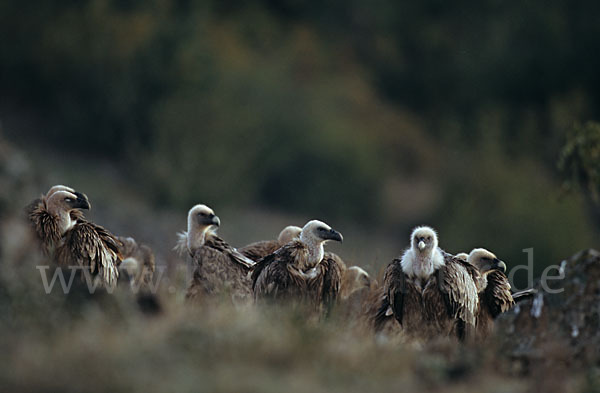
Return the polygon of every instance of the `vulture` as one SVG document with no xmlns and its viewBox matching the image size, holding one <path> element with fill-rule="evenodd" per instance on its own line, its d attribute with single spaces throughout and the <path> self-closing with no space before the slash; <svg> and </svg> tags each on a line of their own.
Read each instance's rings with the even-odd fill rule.
<svg viewBox="0 0 600 393">
<path fill-rule="evenodd" d="M 445 252 L 439 248 L 437 234 L 432 228 L 424 226 L 415 228 L 411 235 L 411 247 L 406 250 L 401 258 L 393 260 L 386 269 L 383 281 L 383 294 L 375 318 L 375 327 L 378 332 L 392 314 L 402 328 L 403 335 L 410 338 L 427 339 L 435 337 L 455 337 L 462 340 L 475 328 L 479 299 L 476 281 L 480 276 L 476 268 L 468 263 Z"/>
<path fill-rule="evenodd" d="M 506 268 L 506 264 L 498 259 L 494 254 L 487 250 L 482 248 L 475 248 L 467 255 L 467 262 L 476 267 L 480 274 L 480 279 L 478 283 L 479 299 L 479 308 L 476 318 L 477 334 L 482 337 L 486 337 L 493 329 L 494 320 L 497 316 L 513 307 L 514 301 L 511 292 L 511 286 L 505 274 Z"/>
<path fill-rule="evenodd" d="M 371 280 L 369 274 L 364 270 L 358 266 L 352 266 L 342 271 L 342 280 L 340 288 L 340 295 L 341 299 L 345 300 L 351 297 L 355 293 L 365 288 L 371 288 Z"/>
<path fill-rule="evenodd" d="M 91 206 L 86 195 L 76 191 L 69 187 L 61 185 L 55 185 L 45 194 L 31 202 L 25 209 L 27 217 L 45 255 L 50 257 L 53 253 L 55 248 L 60 242 L 63 235 L 72 223 L 84 217 L 80 209 L 90 209 Z M 49 198 L 57 192 L 63 192 L 72 194 L 68 197 L 73 201 L 63 207 L 69 212 L 69 218 L 62 216 L 63 227 L 59 229 L 58 200 L 55 198 L 53 203 L 54 215 L 49 212 L 47 203 Z"/>
<path fill-rule="evenodd" d="M 204 299 L 209 297 L 230 296 L 235 305 L 252 298 L 251 283 L 249 277 L 249 273 L 255 262 L 243 255 L 216 235 L 216 229 L 220 224 L 220 220 L 208 206 L 200 204 L 191 208 L 188 214 L 188 226 L 187 231 L 178 234 L 179 239 L 175 248 L 181 255 L 188 253 L 194 264 L 194 269 L 192 281 L 186 295 L 187 299 Z"/>
<path fill-rule="evenodd" d="M 282 230 L 276 240 L 266 240 L 253 243 L 238 249 L 239 252 L 248 258 L 254 261 L 258 261 L 266 256 L 271 254 L 286 244 L 299 237 L 302 228 L 295 226 L 288 226 Z"/>
<path fill-rule="evenodd" d="M 331 240 L 340 242 L 344 239 L 340 233 L 321 221 L 311 220 L 303 227 L 298 239 L 292 241 L 262 259 L 257 263 L 252 272 L 252 286 L 256 302 L 262 299 L 298 301 L 311 303 L 319 306 L 336 298 L 339 291 L 341 273 L 339 267 L 330 254 L 324 253 L 324 243 Z"/>
<path fill-rule="evenodd" d="M 144 244 L 138 244 L 132 237 L 120 237 L 119 235 L 118 240 L 120 244 L 119 250 L 123 260 L 119 266 L 120 272 L 129 279 L 132 289 L 147 289 L 151 283 L 155 270 L 155 259 L 154 254 L 150 248 Z"/>
<path fill-rule="evenodd" d="M 109 288 L 114 288 L 118 275 L 117 267 L 122 259 L 119 250 L 120 243 L 112 234 L 102 227 L 87 221 L 80 209 L 90 209 L 91 205 L 85 195 L 65 186 L 54 186 L 44 196 L 30 204 L 27 208 L 30 221 L 46 255 L 52 257 L 59 266 L 68 267 L 76 266 L 87 270 L 97 285 Z M 88 276 L 87 272 L 82 272 L 83 276 Z"/>
</svg>

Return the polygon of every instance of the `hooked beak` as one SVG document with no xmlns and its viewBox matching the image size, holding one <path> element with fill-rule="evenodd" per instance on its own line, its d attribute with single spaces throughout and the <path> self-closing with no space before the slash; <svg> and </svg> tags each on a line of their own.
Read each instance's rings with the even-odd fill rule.
<svg viewBox="0 0 600 393">
<path fill-rule="evenodd" d="M 325 239 L 327 240 L 331 240 L 336 241 L 343 242 L 343 237 L 341 233 L 332 229 L 326 233 Z"/>
<path fill-rule="evenodd" d="M 419 240 L 418 247 L 421 252 L 422 251 L 424 250 L 426 246 L 425 242 L 421 240 L 420 242 Z"/>
<path fill-rule="evenodd" d="M 493 268 L 501 271 L 504 273 L 506 272 L 507 268 L 506 264 L 502 261 L 496 258 L 495 260 L 494 258 Z"/>
<path fill-rule="evenodd" d="M 213 214 L 209 214 L 211 215 L 204 215 L 200 216 L 200 224 L 208 226 L 212 225 L 216 226 L 220 226 L 220 221 L 219 217 Z"/>
<path fill-rule="evenodd" d="M 75 194 L 77 198 L 74 202 L 72 206 L 74 208 L 83 209 L 87 209 L 87 210 L 91 209 L 91 205 L 86 195 L 77 191 L 73 193 Z"/>
</svg>

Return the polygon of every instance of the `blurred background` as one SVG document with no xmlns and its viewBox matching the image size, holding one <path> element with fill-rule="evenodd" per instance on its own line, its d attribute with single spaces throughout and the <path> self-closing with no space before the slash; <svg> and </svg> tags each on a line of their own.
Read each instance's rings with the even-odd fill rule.
<svg viewBox="0 0 600 393">
<path fill-rule="evenodd" d="M 320 218 L 345 234 L 346 241 L 334 251 L 375 273 L 406 247 L 412 226 L 428 223 L 439 231 L 441 247 L 453 253 L 486 246 L 511 266 L 528 263 L 523 249 L 534 247 L 535 274 L 582 249 L 599 244 L 600 220 L 595 194 L 587 187 L 568 187 L 583 179 L 568 138 L 582 130 L 597 138 L 600 128 L 588 121 L 598 120 L 600 91 L 600 2 L 560 0 L 509 2 L 491 0 L 451 2 L 435 0 L 413 1 L 232 1 L 151 0 L 32 2 L 5 0 L 0 3 L 0 117 L 5 169 L 24 181 L 22 206 L 56 183 L 67 184 L 87 193 L 93 204 L 92 218 L 117 233 L 136 236 L 156 248 L 160 264 L 170 259 L 176 231 L 185 229 L 187 211 L 195 203 L 209 204 L 222 219 L 221 234 L 235 246 L 276 236 L 283 226 Z"/>
</svg>

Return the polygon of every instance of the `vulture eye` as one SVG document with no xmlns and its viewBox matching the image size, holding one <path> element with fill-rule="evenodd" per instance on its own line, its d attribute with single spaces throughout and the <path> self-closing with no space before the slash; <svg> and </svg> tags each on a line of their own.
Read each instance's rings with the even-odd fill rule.
<svg viewBox="0 0 600 393">
<path fill-rule="evenodd" d="M 72 198 L 67 197 L 66 199 L 65 197 L 65 202 L 68 202 L 69 203 L 73 201 Z"/>
</svg>

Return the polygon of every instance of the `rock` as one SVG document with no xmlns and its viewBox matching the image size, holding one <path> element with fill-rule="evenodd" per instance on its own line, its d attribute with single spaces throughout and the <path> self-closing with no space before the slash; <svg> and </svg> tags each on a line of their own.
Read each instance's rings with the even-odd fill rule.
<svg viewBox="0 0 600 393">
<path fill-rule="evenodd" d="M 597 364 L 600 360 L 600 253 L 592 249 L 582 251 L 560 264 L 562 279 L 549 281 L 545 284 L 538 280 L 534 287 L 538 292 L 529 299 L 522 301 L 514 308 L 500 317 L 497 322 L 496 332 L 509 356 L 526 364 L 556 357 L 568 364 Z"/>
</svg>

